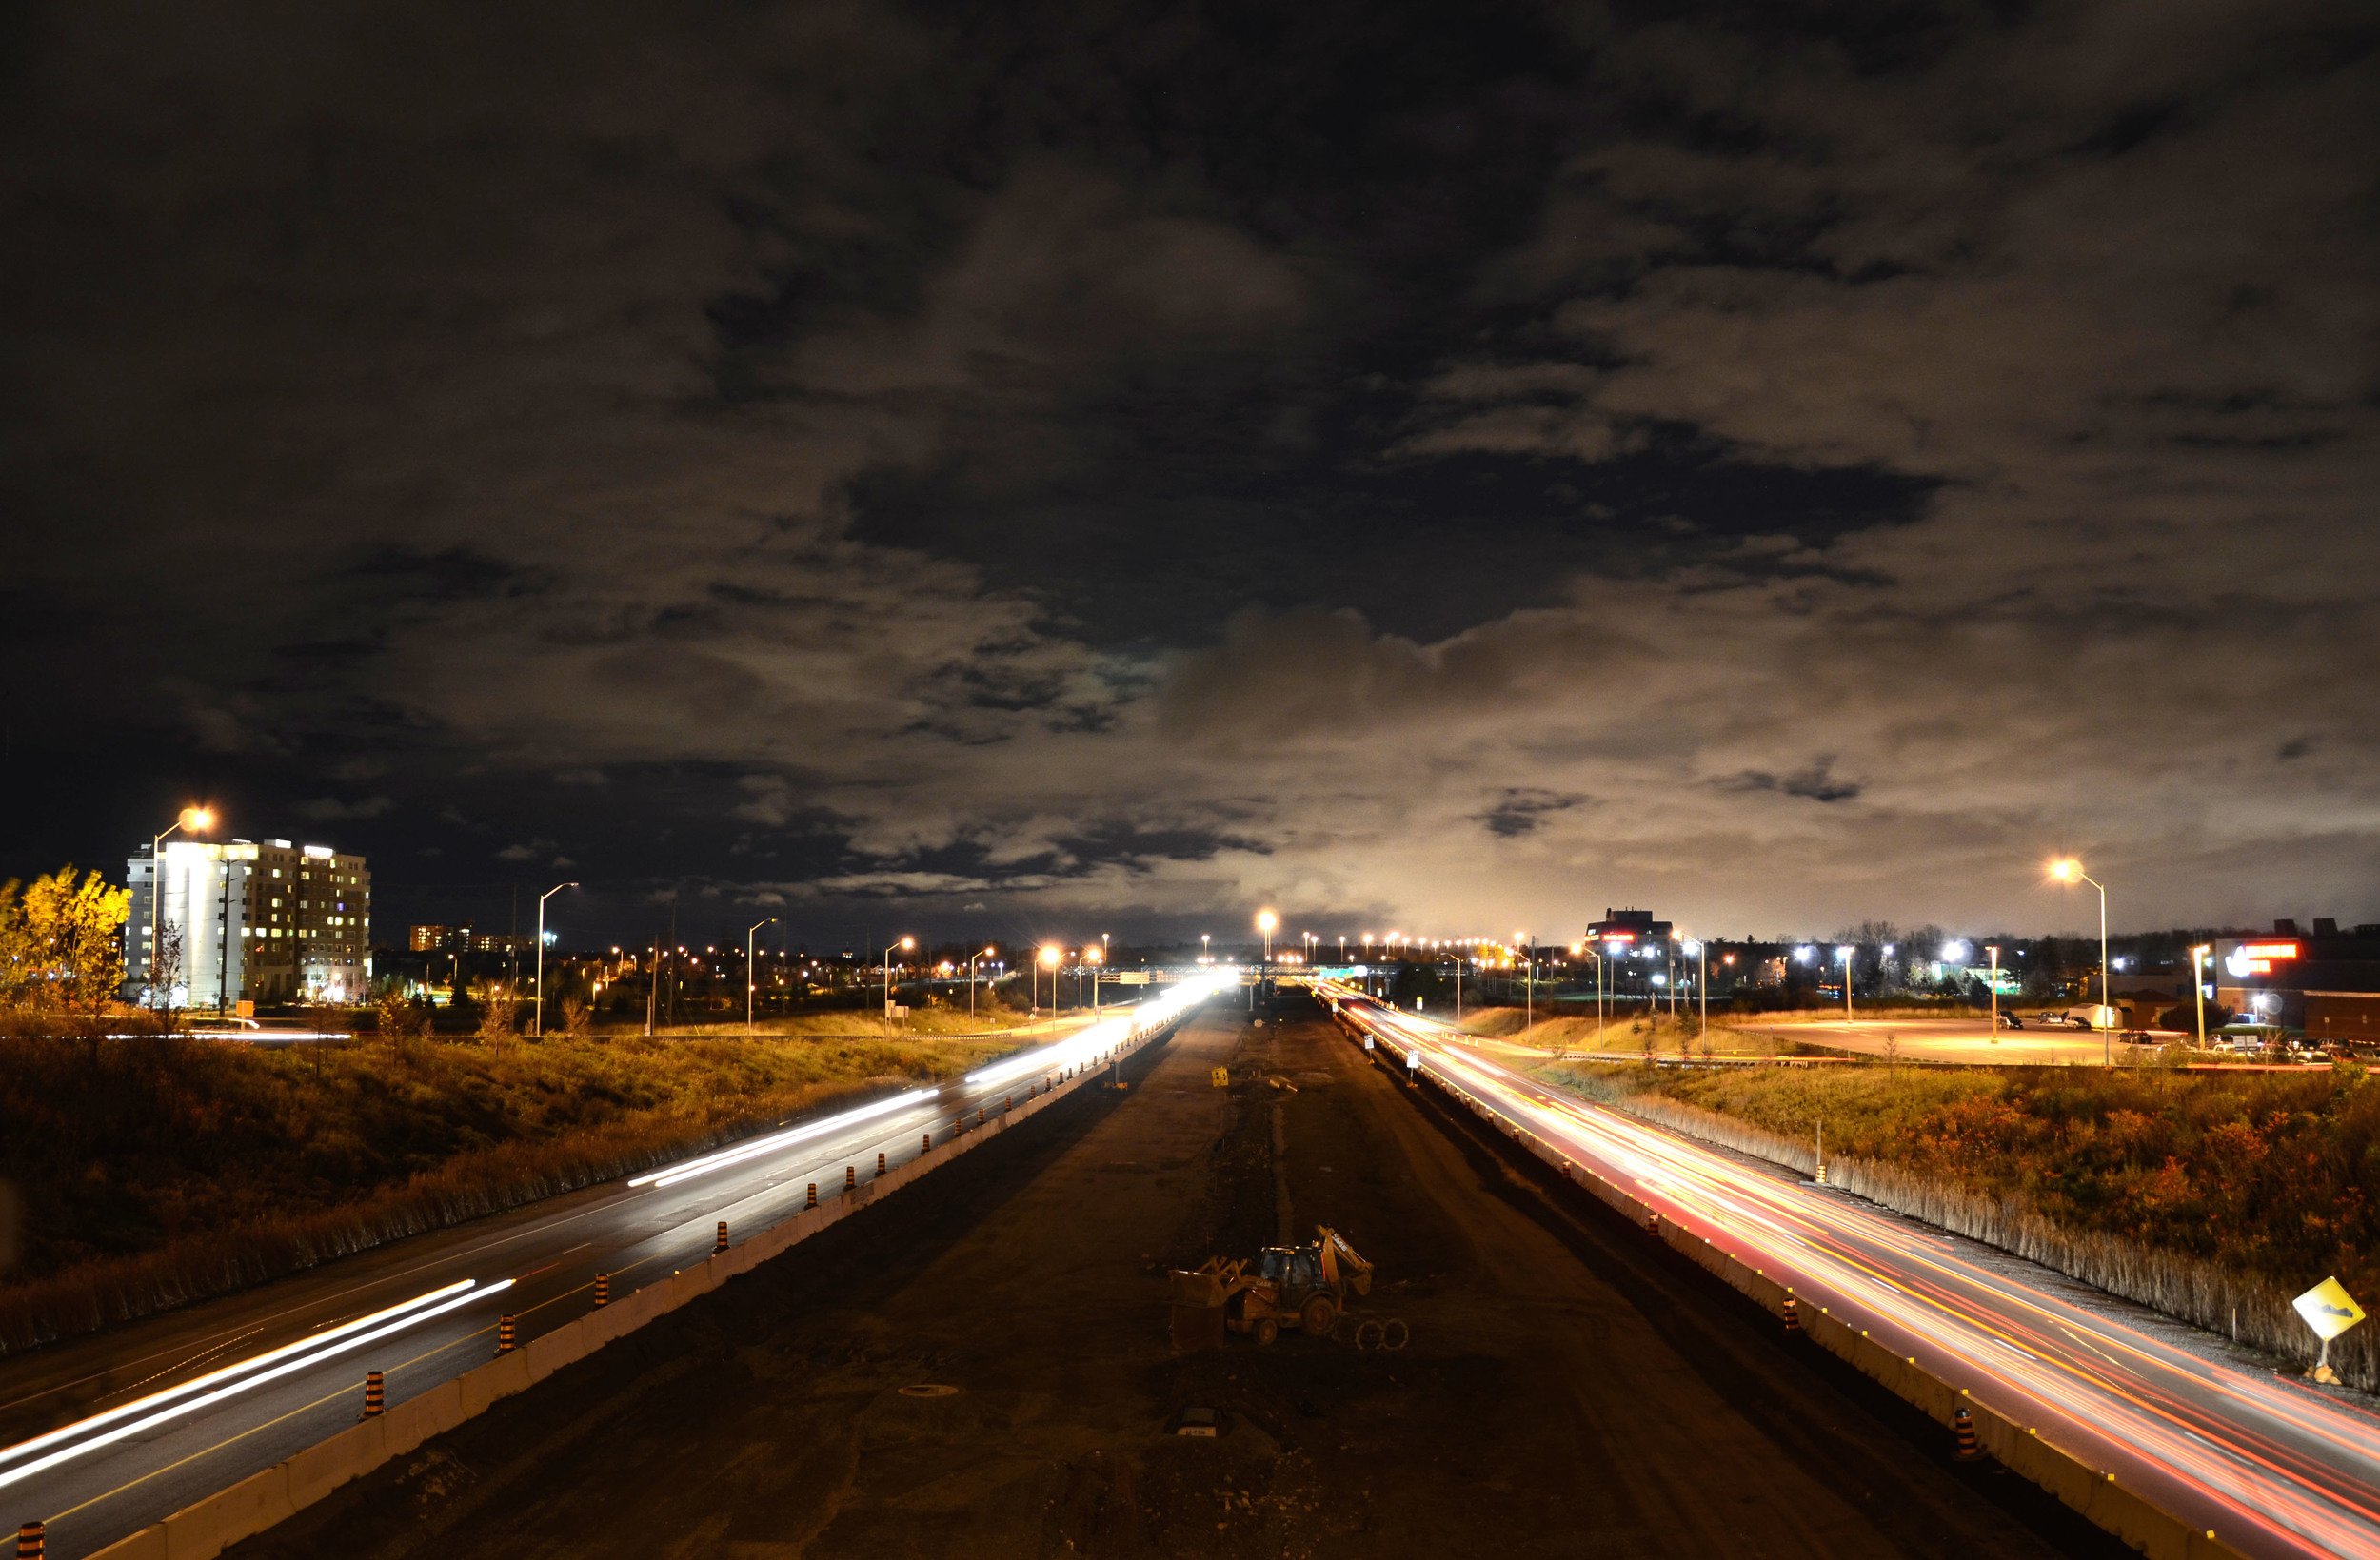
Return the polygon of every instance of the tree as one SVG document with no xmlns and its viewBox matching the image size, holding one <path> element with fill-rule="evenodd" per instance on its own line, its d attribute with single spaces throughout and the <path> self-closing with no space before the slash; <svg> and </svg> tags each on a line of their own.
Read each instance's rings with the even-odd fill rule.
<svg viewBox="0 0 2380 1560">
<path fill-rule="evenodd" d="M 77 870 L 70 864 L 24 887 L 14 880 L 0 885 L 0 1001 L 10 1005 L 96 1013 L 115 997 L 125 981 L 121 934 L 129 912 L 130 891 L 110 887 L 95 868 L 77 881 Z"/>
<path fill-rule="evenodd" d="M 483 1043 L 509 1042 L 517 1037 L 517 997 L 508 982 L 490 980 L 483 989 L 483 1005 L 477 1036 Z"/>
</svg>

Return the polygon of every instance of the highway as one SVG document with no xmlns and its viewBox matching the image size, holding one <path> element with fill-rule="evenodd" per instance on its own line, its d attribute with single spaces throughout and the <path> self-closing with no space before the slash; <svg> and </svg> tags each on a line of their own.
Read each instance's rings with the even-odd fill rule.
<svg viewBox="0 0 2380 1560">
<path fill-rule="evenodd" d="M 1755 1171 L 1728 1155 L 1616 1112 L 1550 1090 L 1426 1018 L 1387 1009 L 1349 987 L 1320 980 L 1318 990 L 1393 1055 L 1548 1141 L 1674 1221 L 1794 1288 L 1802 1304 L 1861 1328 L 1932 1372 L 2245 1556 L 2380 1556 L 2380 1420 L 2289 1378 L 2211 1362 L 1959 1256 L 1956 1243 L 1837 1192 Z"/>
<path fill-rule="evenodd" d="M 732 1243 L 801 1212 L 814 1183 L 821 1201 L 843 1194 L 847 1171 L 863 1181 L 921 1153 L 992 1119 L 1054 1081 L 1096 1066 L 1136 1029 L 1160 1030 L 1224 983 L 1213 977 L 1176 985 L 1148 1001 L 942 1083 L 783 1123 L 776 1131 L 637 1175 L 464 1226 L 393 1244 L 228 1298 L 40 1351 L 0 1368 L 0 1519 L 48 1521 L 48 1560 L 75 1560 L 301 1451 L 357 1421 L 367 1370 L 383 1372 L 387 1403 L 396 1405 L 492 1357 L 501 1315 L 514 1316 L 520 1345 L 587 1312 L 602 1274 L 614 1300 L 712 1253 L 722 1219 Z M 964 1156 L 938 1174 L 967 1174 Z"/>
</svg>

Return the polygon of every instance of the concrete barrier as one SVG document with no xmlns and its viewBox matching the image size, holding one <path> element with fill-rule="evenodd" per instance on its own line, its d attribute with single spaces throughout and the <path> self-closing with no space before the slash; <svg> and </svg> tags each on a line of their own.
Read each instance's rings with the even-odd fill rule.
<svg viewBox="0 0 2380 1560">
<path fill-rule="evenodd" d="M 1804 1304 L 1801 1316 L 1803 1332 L 1814 1341 L 1950 1429 L 1959 1405 L 1968 1407 L 1983 1449 L 2012 1471 L 2040 1486 L 2082 1516 L 2154 1560 L 2241 1560 L 2238 1551 L 2117 1483 L 2115 1476 L 1980 1403 L 1908 1356 L 1896 1355 L 1854 1324 Z M 1645 1223 L 1656 1211 L 1624 1187 L 1562 1156 L 1558 1150 L 1453 1084 L 1433 1076 L 1425 1065 L 1419 1076 L 1577 1185 L 1636 1222 Z M 1662 1218 L 1658 1237 L 1774 1313 L 1780 1312 L 1788 1288 L 1709 1240 Z M 1340 1026 L 1359 1047 L 1361 1029 L 1341 1016 Z"/>
<path fill-rule="evenodd" d="M 337 1489 L 608 1344 L 784 1252 L 848 1215 L 931 1173 L 1084 1086 L 1095 1086 L 1107 1076 L 1103 1069 L 1080 1071 L 998 1117 L 986 1119 L 881 1176 L 833 1195 L 742 1242 L 527 1341 L 526 1346 L 388 1407 L 383 1416 L 369 1419 L 97 1551 L 90 1560 L 213 1560 L 225 1548 L 264 1530 Z M 1185 1013 L 1121 1046 L 1124 1055 L 1162 1039 L 1190 1016 Z"/>
</svg>

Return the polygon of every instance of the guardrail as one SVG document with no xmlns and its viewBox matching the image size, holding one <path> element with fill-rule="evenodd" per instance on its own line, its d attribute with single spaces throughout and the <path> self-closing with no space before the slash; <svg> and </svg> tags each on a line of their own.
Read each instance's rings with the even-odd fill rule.
<svg viewBox="0 0 2380 1560">
<path fill-rule="evenodd" d="M 94 1552 L 89 1560 L 213 1560 L 224 1549 L 264 1530 L 360 1477 L 618 1339 L 753 1269 L 1032 1116 L 1086 1084 L 1101 1080 L 1114 1062 L 1171 1034 L 1196 1008 L 1184 1005 L 1144 1029 L 1136 1024 L 1095 1060 L 1086 1058 L 1047 1091 L 878 1176 L 861 1181 L 744 1241 L 528 1341 L 525 1346 L 363 1419 L 357 1425 Z"/>
<path fill-rule="evenodd" d="M 1914 1358 L 1895 1354 L 1824 1308 L 1798 1307 L 1800 1328 L 1811 1339 L 1955 1432 L 1958 1412 L 1965 1410 L 1984 1451 L 2089 1520 L 2155 1560 L 2242 1560 L 2237 1551 L 2115 1482 L 2115 1474 L 2099 1470 L 1924 1370 Z M 1620 1185 L 1573 1159 L 1488 1103 L 1432 1072 L 1426 1057 L 1411 1073 L 1497 1128 L 1503 1135 L 1726 1283 L 1780 1316 L 1794 1290 L 1704 1237 L 1685 1231 Z M 1344 1034 L 1359 1042 L 1370 1032 L 1359 1014 L 1333 1004 L 1332 1015 Z M 1395 1075 L 1403 1053 L 1382 1033 L 1379 1050 L 1366 1055 Z"/>
</svg>

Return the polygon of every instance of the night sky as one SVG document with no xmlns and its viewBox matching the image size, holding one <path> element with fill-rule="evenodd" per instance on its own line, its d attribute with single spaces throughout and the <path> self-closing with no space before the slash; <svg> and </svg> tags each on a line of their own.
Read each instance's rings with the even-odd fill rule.
<svg viewBox="0 0 2380 1560">
<path fill-rule="evenodd" d="M 2380 25 L 2369 4 L 1104 5 L 73 4 L 7 10 L 0 198 L 5 824 L 0 877 L 122 859 L 190 798 L 213 799 L 238 836 L 300 838 L 369 854 L 384 939 L 409 918 L 503 920 L 512 885 L 589 884 L 561 918 L 569 941 L 642 937 L 662 895 L 706 938 L 773 913 L 813 946 L 882 937 L 1240 935 L 1262 901 L 1297 930 L 1573 935 L 1609 905 L 1642 904 L 1710 934 L 1824 933 L 1863 916 L 2043 931 L 2096 922 L 2040 865 L 2071 850 L 2110 884 L 2117 927 L 2379 916 Z"/>
</svg>

